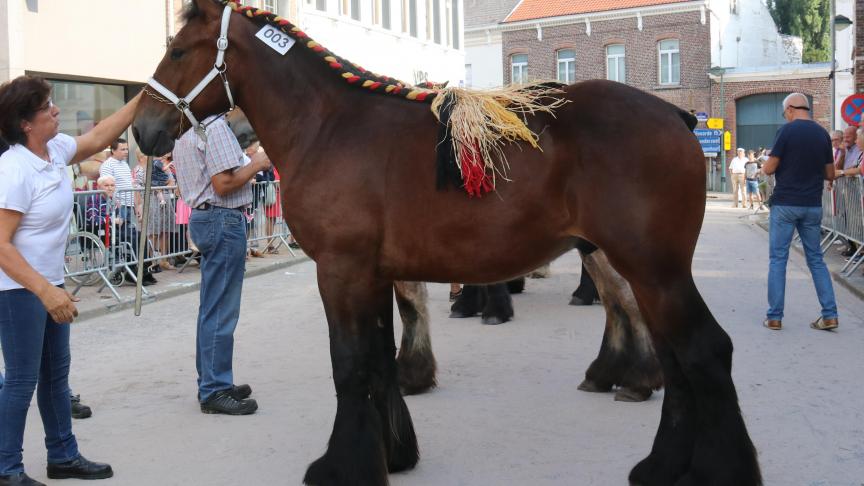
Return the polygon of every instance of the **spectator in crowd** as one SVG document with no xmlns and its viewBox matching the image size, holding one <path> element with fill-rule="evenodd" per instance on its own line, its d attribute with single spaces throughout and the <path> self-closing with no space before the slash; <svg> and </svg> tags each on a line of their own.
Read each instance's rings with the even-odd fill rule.
<svg viewBox="0 0 864 486">
<path fill-rule="evenodd" d="M 234 386 L 232 358 L 233 350 L 233 335 L 239 316 L 246 250 L 246 229 L 244 209 L 252 204 L 252 180 L 256 172 L 268 170 L 272 165 L 264 152 L 254 153 L 250 163 L 244 165 L 244 154 L 231 130 L 222 117 L 210 117 L 203 123 L 207 124 L 206 137 L 201 137 L 191 128 L 177 140 L 174 153 L 178 182 L 181 193 L 192 210 L 189 223 L 190 237 L 201 253 L 201 277 L 200 300 L 197 328 L 196 365 L 198 373 L 198 396 L 202 412 L 235 415 L 253 414 L 258 408 L 257 402 L 249 397 L 252 391 L 249 385 Z"/>
<path fill-rule="evenodd" d="M 862 157 L 862 151 L 857 144 L 857 128 L 850 126 L 844 130 L 844 159 L 841 169 L 836 170 L 835 177 L 858 177 L 861 172 L 860 166 Z M 847 240 L 847 246 L 842 253 L 843 256 L 850 258 L 857 252 L 858 247 L 855 242 Z M 844 220 L 847 216 L 846 208 L 841 205 L 838 209 L 839 214 Z M 844 204 L 845 200 L 839 203 Z"/>
<path fill-rule="evenodd" d="M 126 221 L 133 221 L 133 216 L 141 217 L 141 212 L 136 203 L 136 196 L 133 191 L 134 187 L 132 173 L 128 161 L 129 150 L 127 141 L 121 137 L 111 142 L 110 147 L 111 154 L 109 158 L 104 161 L 100 167 L 99 172 L 99 177 L 109 176 L 113 177 L 115 181 L 117 192 L 118 212 L 120 217 Z"/>
<path fill-rule="evenodd" d="M 128 246 L 134 253 L 127 258 L 137 260 L 139 256 L 139 233 L 131 221 L 124 220 L 120 215 L 115 197 L 116 185 L 114 178 L 110 176 L 102 176 L 97 181 L 97 187 L 105 194 L 94 194 L 88 198 L 85 216 L 88 231 L 101 235 L 108 235 L 109 241 L 105 244 L 110 248 L 118 250 Z M 142 281 L 142 285 L 146 286 L 158 283 L 149 270 L 145 265 Z M 137 263 L 130 267 L 133 274 L 137 276 Z"/>
<path fill-rule="evenodd" d="M 810 109 L 808 100 L 802 93 L 792 93 L 783 100 L 783 113 L 787 123 L 778 131 L 769 160 L 762 166 L 765 174 L 775 174 L 776 186 L 774 190 L 769 229 L 770 260 L 768 279 L 768 298 L 769 308 L 763 325 L 773 330 L 781 330 L 784 309 L 786 269 L 793 234 L 796 229 L 803 244 L 807 264 L 811 274 L 822 309 L 821 314 L 810 326 L 815 329 L 828 330 L 838 328 L 838 313 L 830 274 L 824 262 L 820 246 L 820 226 L 822 215 L 822 193 L 824 180 L 833 181 L 835 174 L 830 137 L 824 128 L 809 118 Z"/>
<path fill-rule="evenodd" d="M 267 196 L 267 183 L 271 182 L 275 179 L 275 175 L 272 168 L 272 170 L 256 172 L 254 179 L 256 184 L 253 185 L 253 201 L 249 218 L 247 230 L 250 235 L 255 235 L 255 229 L 256 217 L 262 206 L 265 204 Z M 247 161 L 251 163 L 251 157 L 259 151 L 260 143 L 256 140 L 251 140 L 247 138 L 247 146 L 243 148 Z M 249 254 L 253 257 L 260 258 L 264 257 L 263 253 L 258 249 L 259 243 L 256 239 L 249 245 Z"/>
<path fill-rule="evenodd" d="M 166 155 L 154 160 L 152 174 L 152 188 L 150 199 L 150 205 L 146 213 L 148 218 L 147 234 L 155 250 L 160 253 L 161 258 L 151 266 L 151 271 L 157 273 L 163 270 L 172 270 L 176 268 L 164 257 L 170 253 L 171 236 L 175 229 L 175 208 L 173 204 L 173 192 L 165 188 L 175 184 L 170 168 L 168 158 L 170 154 Z M 145 158 L 144 170 L 137 170 L 135 183 L 139 188 L 144 186 L 146 175 L 146 156 Z"/>
<path fill-rule="evenodd" d="M 51 101 L 51 84 L 39 77 L 21 76 L 0 86 L 0 136 L 13 146 L 0 157 L 0 342 L 5 350 L 15 349 L 15 353 L 4 353 L 6 379 L 0 395 L 0 485 L 43 485 L 25 474 L 22 450 L 27 411 L 35 390 L 44 428 L 48 478 L 104 479 L 113 476 L 112 466 L 89 461 L 80 454 L 71 424 L 71 406 L 68 379 L 70 364 L 69 325 L 77 315 L 76 298 L 64 289 L 64 256 L 73 201 L 71 183 L 65 169 L 68 164 L 82 161 L 115 140 L 131 122 L 140 95 L 86 134 L 75 138 L 59 133 L 60 111 Z"/>
<path fill-rule="evenodd" d="M 844 172 L 850 169 L 856 169 L 847 174 L 842 175 L 856 175 L 860 173 L 859 167 L 861 162 L 862 150 L 856 145 L 857 133 L 857 128 L 853 126 L 848 126 L 844 131 L 845 156 L 843 166 L 842 168 Z"/>
<path fill-rule="evenodd" d="M 753 149 L 748 152 L 748 160 L 745 164 L 745 176 L 746 190 L 749 201 L 749 209 L 754 209 L 754 195 L 759 205 L 758 210 L 764 210 L 763 201 L 759 188 L 759 182 L 760 169 L 756 153 Z"/>
<path fill-rule="evenodd" d="M 834 165 L 837 170 L 843 169 L 846 152 L 844 144 L 844 133 L 840 130 L 834 130 L 831 134 L 831 139 L 833 154 Z"/>
<path fill-rule="evenodd" d="M 737 209 L 738 205 L 739 190 L 740 190 L 741 206 L 743 208 L 747 199 L 745 188 L 745 171 L 744 167 L 748 159 L 746 157 L 744 148 L 737 148 L 737 156 L 730 161 L 729 168 L 733 197 L 733 202 L 732 207 Z"/>
</svg>

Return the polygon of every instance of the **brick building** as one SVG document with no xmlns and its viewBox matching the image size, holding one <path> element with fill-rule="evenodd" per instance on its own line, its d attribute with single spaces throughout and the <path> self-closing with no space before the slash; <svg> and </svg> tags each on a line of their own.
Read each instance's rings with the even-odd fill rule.
<svg viewBox="0 0 864 486">
<path fill-rule="evenodd" d="M 860 1 L 856 1 L 856 18 L 854 25 L 856 32 L 855 36 L 856 42 L 855 54 L 856 58 L 855 67 L 856 92 L 860 93 L 864 92 L 864 2 Z"/>
<path fill-rule="evenodd" d="M 614 79 L 650 92 L 688 110 L 708 112 L 710 105 L 710 81 L 707 75 L 710 68 L 710 24 L 704 10 L 704 2 L 678 2 L 663 6 L 663 0 L 641 1 L 642 4 L 661 4 L 640 10 L 626 9 L 616 11 L 580 12 L 585 17 L 574 19 L 573 13 L 544 24 L 531 25 L 529 2 L 523 1 L 507 20 L 503 33 L 503 55 L 506 68 L 523 62 L 518 68 L 504 69 L 505 83 L 511 83 L 515 72 L 518 82 L 556 79 L 569 83 L 590 79 Z"/>
<path fill-rule="evenodd" d="M 790 92 L 802 92 L 812 100 L 814 119 L 826 128 L 831 128 L 831 101 L 830 64 L 801 64 L 803 45 L 800 38 L 779 34 L 769 13 L 762 0 L 594 0 L 578 2 L 563 0 L 521 0 L 501 25 L 504 84 L 554 79 L 568 83 L 597 78 L 619 81 L 644 90 L 693 112 L 703 112 L 714 118 L 723 118 L 732 140 L 731 149 L 724 155 L 732 157 L 737 146 L 747 148 L 770 147 L 777 129 L 783 124 L 781 101 Z M 718 177 L 709 178 L 711 189 L 722 188 L 723 156 L 708 161 L 710 170 Z M 859 56 L 858 74 L 864 73 L 864 56 Z M 858 0 L 858 16 L 862 15 L 864 1 Z"/>
</svg>

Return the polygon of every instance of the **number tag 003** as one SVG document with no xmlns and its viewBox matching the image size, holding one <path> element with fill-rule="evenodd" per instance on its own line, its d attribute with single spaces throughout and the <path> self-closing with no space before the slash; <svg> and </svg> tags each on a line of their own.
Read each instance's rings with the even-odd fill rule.
<svg viewBox="0 0 864 486">
<path fill-rule="evenodd" d="M 256 37 L 281 55 L 285 55 L 291 48 L 295 44 L 295 40 L 271 25 L 267 25 L 256 34 Z"/>
</svg>

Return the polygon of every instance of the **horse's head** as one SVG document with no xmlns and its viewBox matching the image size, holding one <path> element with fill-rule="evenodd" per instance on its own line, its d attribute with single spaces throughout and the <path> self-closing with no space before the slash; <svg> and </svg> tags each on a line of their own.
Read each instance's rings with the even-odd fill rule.
<svg viewBox="0 0 864 486">
<path fill-rule="evenodd" d="M 225 50 L 225 62 L 221 64 L 217 45 L 221 32 L 227 29 L 227 23 L 234 14 L 213 0 L 192 0 L 184 12 L 185 25 L 170 44 L 143 96 L 137 109 L 132 129 L 140 148 L 144 153 L 155 155 L 167 153 L 173 149 L 175 139 L 191 126 L 190 118 L 200 122 L 209 115 L 225 112 L 233 107 L 233 97 L 223 81 L 223 73 L 227 80 L 227 64 L 234 56 Z M 221 41 L 222 46 L 237 47 L 233 42 L 234 36 L 229 36 L 227 42 Z M 239 22 L 233 19 L 234 31 Z"/>
</svg>

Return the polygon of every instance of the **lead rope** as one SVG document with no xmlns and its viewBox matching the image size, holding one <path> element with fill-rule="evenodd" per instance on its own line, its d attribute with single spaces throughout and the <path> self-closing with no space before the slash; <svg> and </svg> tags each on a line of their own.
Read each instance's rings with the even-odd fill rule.
<svg viewBox="0 0 864 486">
<path fill-rule="evenodd" d="M 143 201 L 142 218 L 141 230 L 139 235 L 138 256 L 137 254 L 138 265 L 137 269 L 134 314 L 136 317 L 141 315 L 142 300 L 143 294 L 143 279 L 147 242 L 148 222 L 149 218 L 152 182 L 153 160 L 152 156 L 148 156 L 147 160 L 145 180 L 145 185 Z"/>
</svg>

